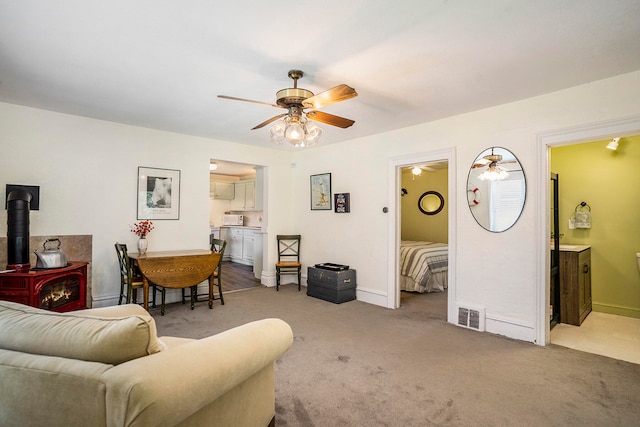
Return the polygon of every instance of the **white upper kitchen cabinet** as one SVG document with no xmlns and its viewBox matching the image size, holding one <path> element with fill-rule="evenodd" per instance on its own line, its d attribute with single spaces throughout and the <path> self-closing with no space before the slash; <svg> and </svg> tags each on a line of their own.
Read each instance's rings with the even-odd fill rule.
<svg viewBox="0 0 640 427">
<path fill-rule="evenodd" d="M 235 182 L 234 194 L 236 194 L 230 204 L 230 210 L 255 210 L 256 203 L 255 180 L 247 180 L 245 181 L 239 181 Z"/>
<path fill-rule="evenodd" d="M 210 198 L 216 199 L 229 200 L 233 200 L 235 196 L 235 186 L 233 182 L 219 181 L 210 181 Z"/>
</svg>

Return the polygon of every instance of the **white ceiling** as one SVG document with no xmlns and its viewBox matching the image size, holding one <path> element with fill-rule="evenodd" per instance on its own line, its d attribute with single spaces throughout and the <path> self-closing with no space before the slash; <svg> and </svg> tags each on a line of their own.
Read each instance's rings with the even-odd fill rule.
<svg viewBox="0 0 640 427">
<path fill-rule="evenodd" d="M 292 86 L 287 71 L 296 68 L 306 72 L 298 86 L 318 93 L 344 82 L 357 90 L 359 97 L 326 107 L 322 111 L 356 120 L 351 128 L 341 129 L 321 124 L 324 133 L 320 144 L 331 144 L 543 94 L 640 69 L 640 0 L 401 0 L 250 1 L 68 0 L 0 0 L 0 101 L 141 126 L 259 146 L 269 145 L 267 128 L 251 131 L 252 127 L 284 111 L 265 105 L 220 99 L 218 93 L 272 103 L 277 90 Z"/>
</svg>

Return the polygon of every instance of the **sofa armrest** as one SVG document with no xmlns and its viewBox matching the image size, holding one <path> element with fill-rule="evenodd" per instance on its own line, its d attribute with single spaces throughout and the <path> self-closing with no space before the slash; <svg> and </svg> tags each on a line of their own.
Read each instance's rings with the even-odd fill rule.
<svg viewBox="0 0 640 427">
<path fill-rule="evenodd" d="M 108 425 L 175 425 L 203 408 L 266 367 L 273 366 L 274 361 L 285 353 L 294 340 L 290 325 L 279 319 L 265 319 L 246 324 L 207 338 L 187 343 L 168 350 L 118 365 L 103 375 L 107 385 L 107 412 L 111 418 Z"/>
</svg>

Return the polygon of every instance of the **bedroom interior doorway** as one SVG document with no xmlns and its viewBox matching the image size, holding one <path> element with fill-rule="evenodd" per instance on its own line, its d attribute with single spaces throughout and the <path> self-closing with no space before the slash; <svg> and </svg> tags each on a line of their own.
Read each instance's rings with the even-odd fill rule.
<svg viewBox="0 0 640 427">
<path fill-rule="evenodd" d="M 427 313 L 429 317 L 447 320 L 447 275 L 446 266 L 448 235 L 448 205 L 447 182 L 448 164 L 445 160 L 401 167 L 400 239 L 401 247 L 399 264 L 400 305 Z"/>
<path fill-rule="evenodd" d="M 389 224 L 389 258 L 390 262 L 389 269 L 388 308 L 397 308 L 407 303 L 425 310 L 450 322 L 455 312 L 455 224 L 456 203 L 455 188 L 455 159 L 453 150 L 440 151 L 392 159 L 390 167 L 390 194 L 394 195 L 391 200 Z M 446 276 L 446 291 L 429 293 L 401 292 L 401 281 L 406 279 L 401 277 L 400 246 L 402 240 L 438 241 L 447 245 L 447 252 L 449 261 Z M 417 166 L 421 174 L 413 176 L 411 169 Z M 431 201 L 435 203 L 435 207 L 430 207 Z M 423 231 L 431 228 L 431 232 Z M 434 227 L 434 222 L 439 223 Z"/>
</svg>

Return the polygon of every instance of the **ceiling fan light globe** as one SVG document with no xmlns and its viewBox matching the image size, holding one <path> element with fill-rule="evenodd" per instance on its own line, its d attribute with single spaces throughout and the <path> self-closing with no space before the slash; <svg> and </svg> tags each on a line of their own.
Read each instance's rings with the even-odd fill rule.
<svg viewBox="0 0 640 427">
<path fill-rule="evenodd" d="M 315 145 L 321 136 L 323 132 L 321 128 L 312 122 L 307 122 L 305 125 L 305 141 L 307 142 L 307 146 Z"/>
<path fill-rule="evenodd" d="M 296 123 L 293 123 L 286 127 L 285 137 L 290 143 L 295 144 L 299 144 L 304 138 L 304 131 L 301 125 Z"/>
<path fill-rule="evenodd" d="M 483 181 L 487 180 L 492 181 L 498 181 L 506 179 L 510 174 L 496 165 L 494 161 L 488 166 L 490 167 L 480 174 L 478 178 Z"/>
<path fill-rule="evenodd" d="M 285 125 L 283 121 L 277 121 L 270 129 L 270 137 L 272 141 L 280 141 L 284 138 L 285 134 Z"/>
<path fill-rule="evenodd" d="M 315 138 L 310 138 L 306 136 L 305 137 L 305 146 L 308 147 L 316 146 L 319 138 L 319 136 Z"/>
</svg>

